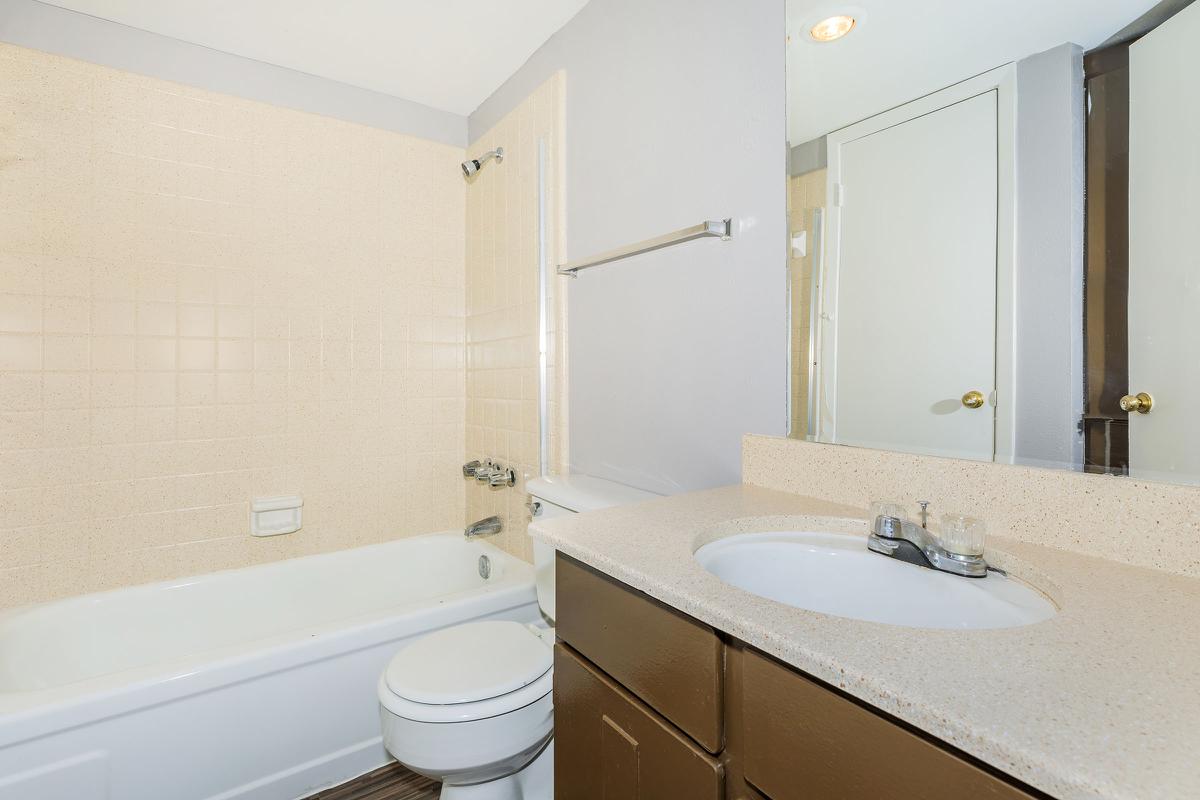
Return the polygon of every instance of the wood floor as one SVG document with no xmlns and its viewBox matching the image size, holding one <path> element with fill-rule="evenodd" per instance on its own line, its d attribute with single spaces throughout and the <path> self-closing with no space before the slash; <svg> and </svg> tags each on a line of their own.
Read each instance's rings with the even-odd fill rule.
<svg viewBox="0 0 1200 800">
<path fill-rule="evenodd" d="M 410 771 L 398 764 L 391 764 L 361 776 L 337 787 L 330 788 L 311 796 L 305 800 L 437 800 L 440 794 L 439 783 Z"/>
</svg>

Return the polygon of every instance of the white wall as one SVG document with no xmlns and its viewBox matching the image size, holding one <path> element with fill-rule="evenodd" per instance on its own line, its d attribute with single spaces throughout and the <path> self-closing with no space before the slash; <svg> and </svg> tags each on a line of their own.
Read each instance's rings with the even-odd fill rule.
<svg viewBox="0 0 1200 800">
<path fill-rule="evenodd" d="M 462 147 L 466 145 L 466 120 L 461 116 L 391 96 L 215 50 L 31 0 L 0 0 L 0 41 L 204 89 L 302 111 L 311 112 Z"/>
<path fill-rule="evenodd" d="M 685 491 L 740 481 L 740 437 L 747 432 L 783 435 L 786 429 L 787 332 L 785 183 L 786 179 L 783 0 L 738 4 L 713 0 L 593 0 L 469 118 L 472 142 L 558 69 L 566 69 L 566 257 L 574 259 L 711 218 L 733 217 L 739 222 L 735 241 L 703 240 L 597 268 L 571 282 L 568 301 L 570 450 L 572 469 L 663 492 Z"/>
<path fill-rule="evenodd" d="M 1085 133 L 1082 50 L 1076 45 L 1066 44 L 1017 62 L 1017 137 L 1016 346 L 1018 413 L 1015 425 L 1015 460 L 1022 464 L 1078 468 L 1082 463 L 1082 438 L 1076 427 L 1083 409 L 1083 314 Z"/>
</svg>

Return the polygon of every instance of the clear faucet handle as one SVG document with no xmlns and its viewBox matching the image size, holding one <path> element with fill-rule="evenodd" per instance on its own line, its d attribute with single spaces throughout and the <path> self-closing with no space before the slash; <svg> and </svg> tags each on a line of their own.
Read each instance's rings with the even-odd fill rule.
<svg viewBox="0 0 1200 800">
<path fill-rule="evenodd" d="M 983 520 L 961 514 L 947 513 L 942 516 L 939 540 L 942 547 L 952 554 L 966 556 L 982 556 L 985 546 L 986 526 Z"/>
<path fill-rule="evenodd" d="M 908 521 L 908 513 L 904 504 L 896 501 L 874 501 L 869 504 L 868 510 L 869 518 L 872 522 L 880 516 L 893 517 L 903 521 Z"/>
</svg>

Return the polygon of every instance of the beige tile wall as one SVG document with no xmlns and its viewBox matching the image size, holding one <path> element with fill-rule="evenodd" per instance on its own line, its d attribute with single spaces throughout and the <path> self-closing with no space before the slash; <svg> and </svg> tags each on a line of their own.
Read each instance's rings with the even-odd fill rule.
<svg viewBox="0 0 1200 800">
<path fill-rule="evenodd" d="M 465 490 L 458 470 L 465 449 L 464 264 L 462 149 L 202 91 L 0 44 L 0 523 L 0 606 L 332 549 L 461 525 Z M 305 524 L 300 533 L 262 541 L 247 536 L 247 500 L 256 494 L 303 493 Z M 479 445 L 480 412 L 488 422 L 506 421 L 501 442 L 528 463 L 525 418 L 495 402 L 475 407 L 474 442 Z M 507 326 L 526 325 L 529 311 L 507 294 L 507 280 L 473 297 L 473 314 L 490 308 Z M 487 373 L 487 397 L 526 398 L 526 371 Z M 495 240 L 518 253 L 517 221 L 515 207 Z M 529 137 L 509 136 L 516 149 Z"/>
<path fill-rule="evenodd" d="M 492 490 L 469 480 L 467 491 L 467 515 L 469 522 L 497 513 L 505 520 L 505 531 L 494 543 L 528 560 L 532 549 L 526 533 L 529 516 L 525 507 L 524 478 L 539 474 L 538 359 L 538 184 L 537 157 L 539 137 L 547 143 L 548 245 L 551 268 L 556 262 L 563 232 L 561 199 L 564 75 L 560 71 L 469 148 L 472 157 L 500 145 L 507 151 L 504 162 L 488 164 L 470 183 L 467 193 L 467 453 L 469 459 L 493 458 L 514 466 L 523 478 L 515 489 Z M 561 295 L 566 279 L 550 276 L 548 373 L 550 390 L 551 471 L 561 471 L 566 459 L 563 349 L 564 321 Z"/>
<path fill-rule="evenodd" d="M 790 320 L 791 352 L 790 358 L 791 380 L 790 425 L 789 436 L 803 439 L 807 434 L 807 412 L 809 377 L 808 352 L 811 311 L 811 296 L 814 271 L 814 248 L 813 211 L 824 207 L 826 195 L 826 170 L 822 169 L 788 178 L 789 233 L 793 235 L 803 231 L 807 232 L 808 254 L 797 258 L 789 246 L 789 271 L 791 302 Z"/>
</svg>

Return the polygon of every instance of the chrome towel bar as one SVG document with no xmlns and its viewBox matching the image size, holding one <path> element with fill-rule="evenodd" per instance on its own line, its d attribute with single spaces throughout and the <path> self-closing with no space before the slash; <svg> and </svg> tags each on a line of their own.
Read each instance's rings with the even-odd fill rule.
<svg viewBox="0 0 1200 800">
<path fill-rule="evenodd" d="M 719 221 L 709 220 L 693 226 L 601 253 L 591 257 L 559 265 L 557 274 L 576 278 L 579 271 L 611 262 L 689 241 L 701 238 L 717 237 L 724 241 L 732 239 L 732 220 L 727 218 Z"/>
</svg>

